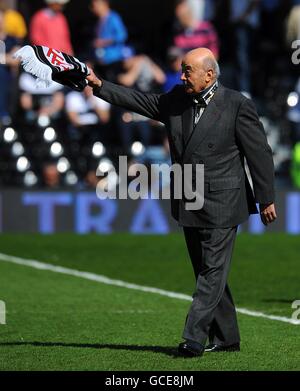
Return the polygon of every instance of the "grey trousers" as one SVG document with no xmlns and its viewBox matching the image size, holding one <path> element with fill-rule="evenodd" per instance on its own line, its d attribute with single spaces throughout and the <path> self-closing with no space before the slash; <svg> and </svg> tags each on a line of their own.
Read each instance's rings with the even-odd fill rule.
<svg viewBox="0 0 300 391">
<path fill-rule="evenodd" d="M 229 228 L 211 228 L 213 229 L 184 227 L 185 238 L 188 250 L 192 263 L 196 280 L 196 289 L 193 295 L 193 301 L 187 316 L 183 334 L 183 338 L 205 345 L 208 338 L 211 343 L 227 345 L 238 343 L 240 339 L 235 308 L 234 304 L 227 281 L 230 267 L 231 260 L 237 229 L 237 227 Z"/>
</svg>

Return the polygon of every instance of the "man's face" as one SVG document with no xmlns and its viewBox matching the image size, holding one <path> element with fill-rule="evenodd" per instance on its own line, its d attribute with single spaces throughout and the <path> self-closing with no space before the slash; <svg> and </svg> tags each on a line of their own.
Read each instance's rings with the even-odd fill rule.
<svg viewBox="0 0 300 391">
<path fill-rule="evenodd" d="M 92 12 L 93 12 L 97 15 L 102 15 L 103 13 L 106 9 L 106 3 L 104 1 L 98 0 L 92 0 L 91 4 L 91 8 Z"/>
<path fill-rule="evenodd" d="M 191 9 L 188 3 L 186 2 L 185 2 L 178 5 L 175 10 L 175 14 L 178 20 L 183 27 L 188 27 L 192 25 L 194 20 L 193 14 Z"/>
<path fill-rule="evenodd" d="M 186 93 L 191 94 L 198 94 L 208 86 L 212 79 L 213 75 L 212 69 L 205 71 L 202 66 L 201 62 L 195 62 L 187 61 L 185 58 L 182 63 L 182 72 L 181 79 L 185 87 Z"/>
</svg>

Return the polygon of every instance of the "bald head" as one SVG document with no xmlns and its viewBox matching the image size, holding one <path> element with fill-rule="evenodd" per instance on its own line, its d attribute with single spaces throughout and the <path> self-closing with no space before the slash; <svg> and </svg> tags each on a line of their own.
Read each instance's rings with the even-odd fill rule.
<svg viewBox="0 0 300 391">
<path fill-rule="evenodd" d="M 187 58 L 191 61 L 200 61 L 204 58 L 209 57 L 213 60 L 215 59 L 214 55 L 210 49 L 202 47 L 204 48 L 197 48 L 186 53 L 185 58 Z"/>
<path fill-rule="evenodd" d="M 192 94 L 196 94 L 200 92 L 214 83 L 220 74 L 219 67 L 214 55 L 210 49 L 204 48 L 198 48 L 188 52 L 184 57 L 182 64 L 182 75 L 181 79 L 186 87 L 186 92 Z"/>
</svg>

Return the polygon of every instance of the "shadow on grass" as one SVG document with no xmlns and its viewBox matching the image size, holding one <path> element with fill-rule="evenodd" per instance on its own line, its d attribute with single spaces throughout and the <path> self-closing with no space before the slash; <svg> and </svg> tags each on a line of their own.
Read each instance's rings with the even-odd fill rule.
<svg viewBox="0 0 300 391">
<path fill-rule="evenodd" d="M 161 353 L 170 356 L 174 358 L 177 357 L 182 357 L 178 353 L 177 349 L 173 347 L 148 346 L 130 345 L 106 344 L 93 344 L 87 343 L 83 344 L 79 343 L 50 342 L 23 341 L 17 341 L 15 342 L 1 342 L 0 346 L 24 346 L 47 347 L 65 347 L 78 348 L 101 349 L 123 350 L 136 351 L 147 351 L 157 353 Z"/>
</svg>

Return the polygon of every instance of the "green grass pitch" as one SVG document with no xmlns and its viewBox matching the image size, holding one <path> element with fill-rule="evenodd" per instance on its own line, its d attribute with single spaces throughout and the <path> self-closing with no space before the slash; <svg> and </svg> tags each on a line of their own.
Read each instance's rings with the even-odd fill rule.
<svg viewBox="0 0 300 391">
<path fill-rule="evenodd" d="M 108 285 L 76 277 L 0 261 L 0 299 L 6 303 L 6 325 L 0 325 L 0 370 L 216 370 L 300 370 L 300 326 L 273 320 L 238 314 L 241 336 L 241 353 L 206 353 L 200 358 L 186 359 L 176 356 L 177 346 L 181 339 L 184 320 L 190 304 L 188 301 L 166 297 L 157 294 Z M 163 236 L 135 236 L 127 234 L 77 236 L 70 233 L 50 236 L 28 235 L 0 235 L 0 252 L 7 254 L 103 275 L 128 282 L 191 295 L 194 289 L 194 279 L 182 235 L 178 234 Z M 300 300 L 300 237 L 281 234 L 267 234 L 263 236 L 252 236 L 242 233 L 237 238 L 230 276 L 230 285 L 238 307 L 291 318 L 293 310 L 290 306 L 294 300 Z"/>
</svg>

